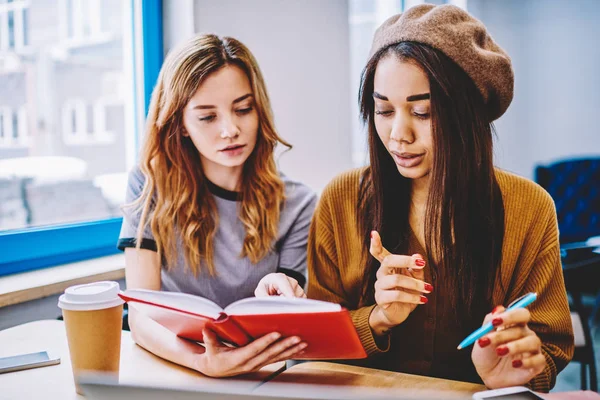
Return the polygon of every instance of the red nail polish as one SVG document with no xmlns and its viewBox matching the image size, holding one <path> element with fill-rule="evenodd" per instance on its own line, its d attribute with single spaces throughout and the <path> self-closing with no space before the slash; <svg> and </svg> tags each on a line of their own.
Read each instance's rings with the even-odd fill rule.
<svg viewBox="0 0 600 400">
<path fill-rule="evenodd" d="M 420 267 L 424 267 L 426 264 L 425 260 L 421 259 L 416 259 L 415 262 L 416 265 Z"/>
<path fill-rule="evenodd" d="M 502 324 L 503 322 L 502 318 L 496 318 L 492 320 L 492 324 L 495 328 L 496 327 Z"/>
<path fill-rule="evenodd" d="M 520 368 L 522 365 L 523 364 L 521 360 L 513 360 L 512 362 L 512 366 L 515 368 Z"/>
<path fill-rule="evenodd" d="M 433 290 L 433 286 L 431 284 L 427 283 L 424 284 L 424 289 L 429 292 L 432 292 Z"/>
<path fill-rule="evenodd" d="M 428 299 L 424 296 L 420 296 L 420 301 L 424 304 L 426 304 L 428 301 Z"/>
<path fill-rule="evenodd" d="M 484 347 L 488 346 L 491 342 L 489 338 L 485 337 L 481 338 L 478 341 L 479 346 L 483 348 Z"/>
<path fill-rule="evenodd" d="M 500 310 L 502 306 L 496 306 L 491 312 L 492 314 L 496 314 Z"/>
<path fill-rule="evenodd" d="M 507 347 L 503 346 L 504 347 L 498 347 L 496 350 L 497 355 L 500 356 L 504 356 L 508 354 L 509 353 L 509 349 Z"/>
</svg>

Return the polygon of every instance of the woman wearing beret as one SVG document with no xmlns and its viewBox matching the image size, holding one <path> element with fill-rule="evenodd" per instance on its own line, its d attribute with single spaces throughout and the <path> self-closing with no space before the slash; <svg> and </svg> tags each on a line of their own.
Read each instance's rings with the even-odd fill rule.
<svg viewBox="0 0 600 400">
<path fill-rule="evenodd" d="M 456 6 L 419 5 L 387 20 L 375 33 L 371 55 L 361 77 L 360 104 L 362 119 L 368 127 L 370 166 L 339 175 L 324 190 L 312 222 L 308 247 L 309 277 L 308 297 L 340 303 L 351 310 L 353 321 L 369 357 L 367 362 L 370 367 L 451 379 L 484 383 L 489 388 L 525 385 L 542 392 L 552 389 L 558 372 L 565 367 L 573 355 L 573 335 L 560 260 L 556 214 L 551 197 L 535 183 L 493 167 L 492 122 L 505 112 L 513 97 L 513 73 L 509 56 L 497 45 L 480 22 Z M 467 349 L 457 350 L 457 345 L 471 332 L 491 320 L 495 329 Z M 507 311 L 503 306 L 529 292 L 537 292 L 537 301 L 526 308 Z"/>
</svg>

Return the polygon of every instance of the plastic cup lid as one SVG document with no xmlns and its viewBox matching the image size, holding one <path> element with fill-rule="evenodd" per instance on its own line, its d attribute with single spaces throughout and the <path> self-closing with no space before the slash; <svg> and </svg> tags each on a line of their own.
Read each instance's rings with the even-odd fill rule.
<svg viewBox="0 0 600 400">
<path fill-rule="evenodd" d="M 64 294 L 60 296 L 58 305 L 61 309 L 68 310 L 80 311 L 97 310 L 115 307 L 125 302 L 119 297 L 120 289 L 118 282 L 110 281 L 101 281 L 92 283 L 73 286 L 66 289 Z"/>
</svg>

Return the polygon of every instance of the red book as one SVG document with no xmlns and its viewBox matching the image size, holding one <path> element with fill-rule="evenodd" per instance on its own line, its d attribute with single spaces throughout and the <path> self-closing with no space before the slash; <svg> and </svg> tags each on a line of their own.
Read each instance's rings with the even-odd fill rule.
<svg viewBox="0 0 600 400">
<path fill-rule="evenodd" d="M 202 331 L 206 325 L 216 333 L 222 341 L 237 346 L 243 346 L 264 335 L 273 332 L 281 333 L 282 337 L 297 336 L 308 345 L 304 354 L 297 359 L 352 359 L 365 358 L 366 354 L 347 310 L 338 304 L 308 299 L 283 297 L 279 296 L 246 298 L 235 302 L 223 309 L 210 300 L 197 296 L 182 293 L 132 289 L 119 294 L 121 298 L 180 337 L 199 342 L 203 342 Z"/>
</svg>

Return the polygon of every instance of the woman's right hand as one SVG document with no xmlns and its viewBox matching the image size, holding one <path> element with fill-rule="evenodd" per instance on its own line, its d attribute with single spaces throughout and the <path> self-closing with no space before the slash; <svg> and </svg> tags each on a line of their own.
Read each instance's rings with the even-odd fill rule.
<svg viewBox="0 0 600 400">
<path fill-rule="evenodd" d="M 392 254 L 383 247 L 379 233 L 374 230 L 371 234 L 370 254 L 382 263 L 377 272 L 375 286 L 375 300 L 377 305 L 371 314 L 369 321 L 371 327 L 376 334 L 381 335 L 405 321 L 409 315 L 418 305 L 427 303 L 427 298 L 422 295 L 432 292 L 434 286 L 423 281 L 425 262 L 421 255 L 417 254 L 410 256 Z"/>
<path fill-rule="evenodd" d="M 279 341 L 281 335 L 277 333 L 267 334 L 240 348 L 233 348 L 225 345 L 220 341 L 215 333 L 206 327 L 203 332 L 205 348 L 205 353 L 195 355 L 195 369 L 207 376 L 216 377 L 229 377 L 254 372 L 269 364 L 290 359 L 302 353 L 308 344 L 301 342 L 300 337 L 292 336 Z"/>
</svg>

